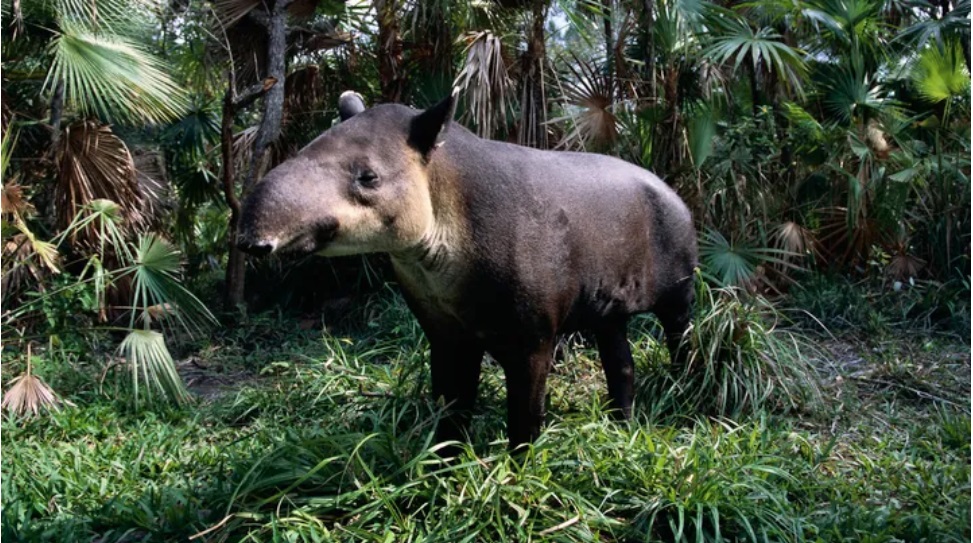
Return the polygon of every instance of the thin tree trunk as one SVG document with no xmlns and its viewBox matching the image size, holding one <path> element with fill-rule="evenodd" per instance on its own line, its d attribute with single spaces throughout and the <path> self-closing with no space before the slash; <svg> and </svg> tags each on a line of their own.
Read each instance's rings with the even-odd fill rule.
<svg viewBox="0 0 973 543">
<path fill-rule="evenodd" d="M 52 96 L 50 110 L 50 118 L 49 123 L 53 131 L 52 134 L 51 144 L 52 148 L 58 142 L 61 132 L 61 121 L 63 113 L 63 103 L 65 83 L 62 77 L 57 82 Z"/>
<path fill-rule="evenodd" d="M 549 147 L 546 124 L 547 120 L 544 86 L 544 64 L 546 56 L 546 49 L 544 31 L 547 4 L 547 0 L 533 0 L 531 29 L 528 38 L 527 49 L 521 60 L 523 77 L 521 84 L 521 120 L 518 138 L 520 144 L 533 147 L 545 149 Z"/>
<path fill-rule="evenodd" d="M 615 68 L 615 60 L 614 39 L 612 27 L 612 0 L 602 0 L 604 37 L 606 48 L 606 70 L 609 84 L 608 88 L 610 92 L 614 92 Z"/>
<path fill-rule="evenodd" d="M 244 108 L 265 94 L 268 89 L 261 83 L 253 86 L 246 90 L 243 96 L 237 96 L 235 89 L 235 76 L 232 70 L 228 73 L 228 86 L 224 100 L 221 127 L 221 153 L 223 165 L 222 186 L 225 200 L 230 210 L 229 233 L 229 248 L 225 282 L 224 298 L 226 307 L 235 308 L 244 302 L 245 292 L 245 280 L 246 254 L 237 248 L 236 238 L 242 207 L 236 189 L 236 180 L 235 161 L 233 151 L 233 123 L 236 112 Z"/>
<path fill-rule="evenodd" d="M 276 0 L 271 9 L 266 26 L 268 38 L 267 65 L 267 72 L 264 79 L 265 94 L 263 100 L 263 115 L 257 134 L 249 170 L 243 188 L 245 193 L 257 180 L 265 162 L 265 156 L 270 147 L 279 137 L 282 122 L 286 72 L 287 6 L 294 0 Z"/>
<path fill-rule="evenodd" d="M 759 87 L 757 77 L 757 71 L 755 66 L 751 63 L 745 63 L 747 67 L 747 71 L 750 85 L 752 112 L 755 117 L 758 111 L 759 95 Z"/>
<path fill-rule="evenodd" d="M 231 73 L 229 80 L 229 85 L 224 100 L 221 127 L 221 150 L 223 170 L 222 180 L 224 196 L 230 211 L 229 230 L 229 237 L 230 244 L 226 271 L 224 299 L 226 308 L 236 308 L 244 302 L 245 288 L 245 271 L 246 259 L 245 255 L 237 246 L 237 236 L 241 207 L 240 202 L 236 194 L 235 181 L 235 163 L 233 153 L 233 121 L 235 113 L 234 100 L 234 78 Z"/>
<path fill-rule="evenodd" d="M 380 85 L 383 102 L 401 102 L 404 90 L 403 63 L 403 46 L 396 15 L 396 0 L 375 0 L 374 5 L 376 10 L 378 26 L 378 50 Z"/>
<path fill-rule="evenodd" d="M 653 38 L 654 34 L 654 8 L 653 4 L 654 0 L 643 0 L 643 9 L 642 13 L 643 21 L 643 51 L 645 71 L 644 77 L 648 82 L 648 97 L 651 103 L 655 103 L 657 99 L 657 94 L 655 68 L 655 55 Z"/>
</svg>

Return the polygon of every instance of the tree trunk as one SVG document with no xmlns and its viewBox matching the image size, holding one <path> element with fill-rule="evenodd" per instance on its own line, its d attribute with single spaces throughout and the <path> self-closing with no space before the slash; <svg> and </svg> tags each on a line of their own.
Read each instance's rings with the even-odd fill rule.
<svg viewBox="0 0 973 543">
<path fill-rule="evenodd" d="M 260 175 L 268 148 L 278 139 L 281 129 L 285 88 L 286 68 L 287 7 L 293 0 L 276 0 L 271 8 L 266 27 L 268 37 L 267 64 L 267 71 L 264 78 L 264 85 L 266 89 L 263 100 L 263 115 L 257 134 L 249 170 L 243 188 L 245 194 Z"/>
<path fill-rule="evenodd" d="M 653 39 L 654 33 L 654 17 L 653 4 L 654 0 L 643 0 L 642 19 L 642 23 L 643 33 L 642 38 L 643 42 L 644 72 L 643 78 L 648 82 L 648 97 L 650 102 L 654 104 L 657 99 L 657 94 L 655 68 L 655 55 Z"/>
<path fill-rule="evenodd" d="M 615 69 L 615 54 L 614 39 L 612 27 L 612 0 L 602 0 L 604 37 L 606 48 L 606 71 L 608 79 L 608 86 L 609 92 L 614 92 Z M 612 95 L 608 98 L 615 98 Z"/>
<path fill-rule="evenodd" d="M 527 49 L 521 60 L 523 77 L 521 83 L 521 116 L 518 143 L 528 146 L 545 149 L 549 147 L 546 124 L 547 120 L 544 86 L 544 69 L 546 54 L 544 30 L 547 4 L 546 0 L 533 0 L 531 30 L 528 38 Z"/>
<path fill-rule="evenodd" d="M 246 260 L 245 255 L 237 246 L 236 239 L 241 208 L 239 200 L 236 194 L 235 181 L 235 165 L 233 153 L 233 121 L 235 113 L 234 100 L 234 76 L 230 74 L 228 86 L 224 100 L 221 127 L 221 150 L 223 170 L 222 179 L 224 196 L 230 211 L 229 230 L 228 238 L 230 242 L 225 281 L 224 299 L 226 308 L 236 308 L 244 302 L 245 286 L 245 268 Z"/>
<path fill-rule="evenodd" d="M 403 45 L 399 30 L 396 8 L 396 0 L 374 0 L 378 25 L 378 51 L 380 86 L 383 102 L 402 102 L 404 86 L 403 67 Z"/>
<path fill-rule="evenodd" d="M 59 78 L 57 82 L 52 96 L 50 110 L 50 118 L 49 123 L 52 129 L 51 147 L 53 148 L 60 136 L 61 130 L 61 121 L 63 113 L 63 103 L 65 83 L 63 78 Z"/>
</svg>

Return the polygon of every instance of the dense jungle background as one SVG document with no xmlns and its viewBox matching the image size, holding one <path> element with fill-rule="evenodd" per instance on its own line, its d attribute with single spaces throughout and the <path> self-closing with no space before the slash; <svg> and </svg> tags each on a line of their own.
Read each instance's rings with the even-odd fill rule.
<svg viewBox="0 0 973 543">
<path fill-rule="evenodd" d="M 970 541 L 970 0 L 360 0 L 2 0 L 2 46 L 2 538 L 16 541 Z M 630 423 L 615 422 L 605 408 L 605 384 L 592 341 L 582 333 L 566 337 L 549 386 L 548 426 L 539 441 L 519 457 L 506 452 L 502 371 L 486 363 L 470 442 L 456 461 L 443 461 L 431 433 L 443 409 L 428 398 L 428 344 L 398 293 L 384 257 L 248 259 L 232 244 L 242 198 L 261 176 L 336 122 L 338 95 L 353 88 L 370 104 L 392 102 L 427 107 L 457 88 L 457 120 L 481 136 L 535 147 L 608 153 L 652 170 L 678 191 L 695 214 L 701 253 L 694 325 L 684 340 L 691 361 L 683 371 L 670 367 L 658 325 L 650 315 L 634 319 L 630 336 L 638 372 L 637 414 Z"/>
</svg>

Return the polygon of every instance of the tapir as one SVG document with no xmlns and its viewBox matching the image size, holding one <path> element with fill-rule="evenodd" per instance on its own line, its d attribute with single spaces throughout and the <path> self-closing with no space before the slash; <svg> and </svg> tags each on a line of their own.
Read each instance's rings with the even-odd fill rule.
<svg viewBox="0 0 973 543">
<path fill-rule="evenodd" d="M 676 193 L 653 173 L 614 157 L 589 153 L 538 150 L 480 138 L 453 121 L 456 93 L 422 112 L 396 103 L 367 108 L 359 95 L 346 91 L 338 101 L 340 122 L 272 170 L 246 196 L 236 241 L 241 249 L 256 255 L 283 252 L 317 253 L 327 256 L 387 252 L 406 301 L 430 342 L 432 395 L 448 409 L 436 432 L 440 440 L 462 440 L 477 395 L 482 359 L 488 352 L 502 368 L 506 380 L 508 436 L 511 449 L 537 438 L 545 416 L 546 384 L 559 334 L 581 330 L 593 331 L 608 385 L 610 407 L 623 419 L 631 415 L 634 389 L 634 365 L 625 330 L 631 315 L 652 311 L 662 324 L 671 356 L 676 357 L 680 339 L 690 320 L 697 253 L 696 236 L 690 211 Z"/>
</svg>

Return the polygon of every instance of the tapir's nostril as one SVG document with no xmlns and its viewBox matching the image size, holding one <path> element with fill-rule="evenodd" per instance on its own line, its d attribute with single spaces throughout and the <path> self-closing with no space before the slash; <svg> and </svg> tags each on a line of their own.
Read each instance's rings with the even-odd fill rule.
<svg viewBox="0 0 973 543">
<path fill-rule="evenodd" d="M 275 249 L 277 244 L 276 240 L 255 240 L 243 239 L 238 242 L 238 247 L 245 252 L 246 252 L 255 256 L 264 256 L 271 253 Z"/>
</svg>

